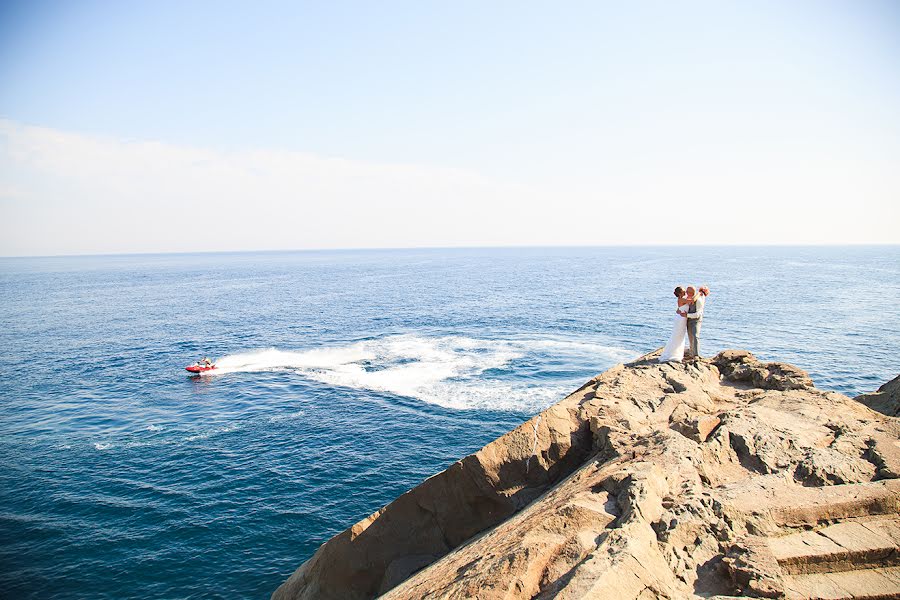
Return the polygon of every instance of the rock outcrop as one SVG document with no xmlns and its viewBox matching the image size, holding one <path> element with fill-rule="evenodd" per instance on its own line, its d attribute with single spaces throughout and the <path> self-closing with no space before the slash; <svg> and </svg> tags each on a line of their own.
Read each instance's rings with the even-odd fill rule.
<svg viewBox="0 0 900 600">
<path fill-rule="evenodd" d="M 428 480 L 321 546 L 273 595 L 274 599 L 451 598 L 607 598 L 636 599 L 701 597 L 900 598 L 900 421 L 837 393 L 817 390 L 806 373 L 788 364 L 760 362 L 747 351 L 725 351 L 709 361 L 658 364 L 653 354 L 606 371 L 554 406 Z"/>
<path fill-rule="evenodd" d="M 880 387 L 876 392 L 859 396 L 856 399 L 871 408 L 889 416 L 897 417 L 900 416 L 900 375 Z"/>
</svg>

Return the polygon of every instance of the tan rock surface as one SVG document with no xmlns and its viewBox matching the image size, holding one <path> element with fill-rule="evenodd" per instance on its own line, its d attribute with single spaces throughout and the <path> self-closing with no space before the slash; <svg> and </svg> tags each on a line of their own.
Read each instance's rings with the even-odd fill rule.
<svg viewBox="0 0 900 600">
<path fill-rule="evenodd" d="M 892 586 L 900 488 L 897 450 L 900 422 L 839 394 L 816 390 L 805 371 L 779 363 L 761 363 L 745 351 L 726 351 L 711 360 L 685 364 L 658 364 L 652 355 L 605 372 L 556 405 L 414 488 L 381 510 L 327 542 L 276 591 L 272 598 L 469 598 L 673 598 L 725 596 L 794 597 L 818 585 L 838 588 L 878 581 L 879 589 Z M 810 552 L 802 548 L 804 540 L 816 545 Z"/>
</svg>

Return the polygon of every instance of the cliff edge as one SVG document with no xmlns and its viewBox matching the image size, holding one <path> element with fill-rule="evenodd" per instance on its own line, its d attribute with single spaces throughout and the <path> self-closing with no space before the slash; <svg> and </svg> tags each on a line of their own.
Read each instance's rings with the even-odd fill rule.
<svg viewBox="0 0 900 600">
<path fill-rule="evenodd" d="M 900 420 L 888 414 L 896 414 L 896 384 L 857 400 L 817 389 L 804 371 L 782 363 L 762 363 L 746 351 L 724 351 L 709 361 L 657 364 L 654 353 L 604 372 L 552 407 L 426 481 L 326 543 L 272 594 L 274 599 L 453 598 L 686 598 L 691 597 L 900 598 Z M 868 400 L 889 415 L 878 413 L 861 403 Z"/>
</svg>

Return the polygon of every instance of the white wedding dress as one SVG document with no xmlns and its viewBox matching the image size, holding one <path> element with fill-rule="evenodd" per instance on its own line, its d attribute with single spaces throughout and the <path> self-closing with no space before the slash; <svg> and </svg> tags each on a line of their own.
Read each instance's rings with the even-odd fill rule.
<svg viewBox="0 0 900 600">
<path fill-rule="evenodd" d="M 659 362 L 666 362 L 673 361 L 680 362 L 683 360 L 685 348 L 685 340 L 687 333 L 687 318 L 684 316 L 689 309 L 689 305 L 684 305 L 678 309 L 680 313 L 676 314 L 672 333 L 670 339 L 659 357 Z"/>
</svg>

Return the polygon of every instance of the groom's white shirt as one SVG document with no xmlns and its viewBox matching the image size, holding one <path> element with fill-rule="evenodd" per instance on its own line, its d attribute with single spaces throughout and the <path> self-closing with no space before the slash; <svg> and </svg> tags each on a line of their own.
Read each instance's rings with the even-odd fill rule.
<svg viewBox="0 0 900 600">
<path fill-rule="evenodd" d="M 706 297 L 699 293 L 695 299 L 696 305 L 696 312 L 688 312 L 687 318 L 692 319 L 700 319 L 703 315 L 703 311 L 705 303 L 705 298 Z"/>
</svg>

